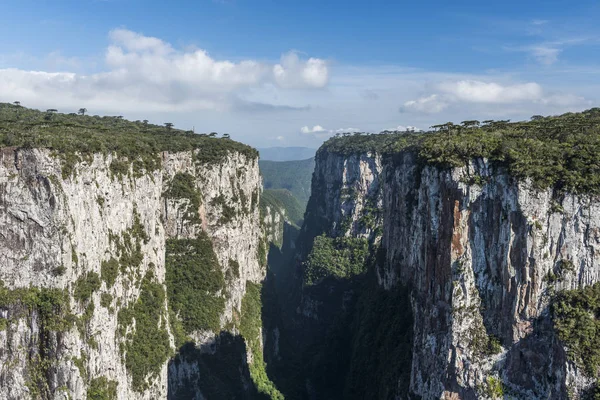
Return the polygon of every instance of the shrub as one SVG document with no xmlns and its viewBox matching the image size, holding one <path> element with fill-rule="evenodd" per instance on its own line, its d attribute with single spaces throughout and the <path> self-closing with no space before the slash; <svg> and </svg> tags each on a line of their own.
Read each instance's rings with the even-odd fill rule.
<svg viewBox="0 0 600 400">
<path fill-rule="evenodd" d="M 224 276 L 212 246 L 212 242 L 206 233 L 202 231 L 196 239 L 167 239 L 165 260 L 166 272 L 165 279 L 169 301 L 169 305 L 175 315 L 178 315 L 186 334 L 199 330 L 211 330 L 217 333 L 220 327 L 220 316 L 224 309 L 225 301 L 222 292 L 225 286 Z"/>
<path fill-rule="evenodd" d="M 118 382 L 109 380 L 104 376 L 92 379 L 87 390 L 87 400 L 117 400 L 117 390 Z"/>
<path fill-rule="evenodd" d="M 111 257 L 108 261 L 102 261 L 101 266 L 101 276 L 102 280 L 106 283 L 108 287 L 112 287 L 114 284 L 118 275 L 119 269 L 119 262 L 115 258 Z"/>
<path fill-rule="evenodd" d="M 199 222 L 198 210 L 201 202 L 201 197 L 195 185 L 195 178 L 191 175 L 187 173 L 176 173 L 173 177 L 164 195 L 166 198 L 175 199 L 187 199 L 189 202 L 185 211 L 184 219 L 195 222 Z"/>
<path fill-rule="evenodd" d="M 148 387 L 147 379 L 151 379 L 159 374 L 164 364 L 171 353 L 169 337 L 166 327 L 165 292 L 163 286 L 155 281 L 153 273 L 149 271 L 142 280 L 139 298 L 132 304 L 120 310 L 117 318 L 122 332 L 135 321 L 135 328 L 127 336 L 121 346 L 125 359 L 125 365 L 132 378 L 132 388 L 140 393 Z"/>
<path fill-rule="evenodd" d="M 79 277 L 75 283 L 74 296 L 75 299 L 82 302 L 91 299 L 92 293 L 100 288 L 101 283 L 99 275 L 95 272 L 88 272 L 88 273 Z"/>
<path fill-rule="evenodd" d="M 600 318 L 600 282 L 580 289 L 559 292 L 554 299 L 551 306 L 554 328 L 560 339 L 566 346 L 568 357 L 583 369 L 589 377 L 597 377 L 600 361 Z"/>
<path fill-rule="evenodd" d="M 305 283 L 309 285 L 314 284 L 326 277 L 331 276 L 339 278 L 347 278 L 364 273 L 367 269 L 366 263 L 369 252 L 368 240 L 361 238 L 342 237 L 332 238 L 322 235 L 314 238 L 313 246 L 305 264 L 304 277 Z"/>
</svg>

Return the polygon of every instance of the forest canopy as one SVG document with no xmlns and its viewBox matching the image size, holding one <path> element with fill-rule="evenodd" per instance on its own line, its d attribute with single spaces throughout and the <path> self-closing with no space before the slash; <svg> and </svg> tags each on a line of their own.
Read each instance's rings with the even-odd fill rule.
<svg viewBox="0 0 600 400">
<path fill-rule="evenodd" d="M 537 188 L 552 187 L 576 193 L 600 194 L 600 107 L 579 113 L 571 113 L 549 117 L 533 116 L 530 121 L 522 122 L 498 121 L 465 121 L 460 124 L 449 123 L 433 126 L 428 132 L 383 132 L 379 134 L 347 134 L 331 138 L 316 153 L 331 152 L 347 155 L 373 151 L 388 155 L 393 155 L 407 150 L 414 151 L 422 162 L 446 168 L 463 166 L 474 158 L 485 158 L 505 168 L 516 178 L 530 178 Z"/>
</svg>

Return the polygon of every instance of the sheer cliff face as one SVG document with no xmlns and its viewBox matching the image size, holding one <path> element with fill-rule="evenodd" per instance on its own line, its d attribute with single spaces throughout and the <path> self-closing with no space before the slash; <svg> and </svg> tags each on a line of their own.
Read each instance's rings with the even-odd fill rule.
<svg viewBox="0 0 600 400">
<path fill-rule="evenodd" d="M 111 156 L 97 155 L 76 165 L 71 175 L 63 180 L 60 161 L 47 150 L 18 150 L 5 148 L 0 151 L 0 264 L 2 329 L 0 333 L 0 399 L 49 398 L 86 398 L 86 393 L 97 389 L 128 399 L 167 398 L 167 360 L 175 351 L 165 284 L 165 248 L 167 239 L 196 238 L 200 232 L 207 232 L 224 276 L 232 277 L 218 295 L 225 298 L 225 306 L 219 317 L 220 328 L 238 319 L 247 281 L 259 282 L 265 275 L 257 256 L 261 236 L 258 203 L 261 185 L 257 160 L 232 152 L 220 161 L 201 165 L 191 153 L 162 153 L 162 169 L 136 176 L 128 163 L 121 170 Z M 147 328 L 153 340 L 160 336 L 164 348 L 141 356 L 152 360 L 145 371 L 136 369 L 134 354 L 143 344 L 142 330 Z M 189 199 L 165 196 L 176 176 L 192 176 L 193 188 L 200 196 L 197 204 Z M 191 334 L 201 343 L 214 336 L 211 331 L 198 331 Z M 237 264 L 235 273 L 229 271 Z"/>
<path fill-rule="evenodd" d="M 401 283 L 410 288 L 414 313 L 412 370 L 410 376 L 410 393 L 425 398 L 472 399 L 498 396 L 498 391 L 519 398 L 561 398 L 582 393 L 592 382 L 567 359 L 565 350 L 553 331 L 549 310 L 550 299 L 557 291 L 590 285 L 600 280 L 600 265 L 596 256 L 600 246 L 600 205 L 592 199 L 567 194 L 558 196 L 551 190 L 536 190 L 526 182 L 519 182 L 483 160 L 474 160 L 468 167 L 445 170 L 419 164 L 411 152 L 383 158 L 376 154 L 345 156 L 321 151 L 317 159 L 311 200 L 304 229 L 335 235 L 365 236 L 386 251 L 377 268 L 379 284 L 387 289 Z M 304 297 L 302 313 L 318 315 L 320 305 Z M 369 206 L 376 205 L 381 211 L 365 222 Z"/>
</svg>

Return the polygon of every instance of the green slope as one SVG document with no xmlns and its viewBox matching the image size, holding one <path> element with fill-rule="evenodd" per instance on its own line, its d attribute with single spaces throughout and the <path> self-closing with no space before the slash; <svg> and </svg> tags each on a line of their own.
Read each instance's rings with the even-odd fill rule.
<svg viewBox="0 0 600 400">
<path fill-rule="evenodd" d="M 314 157 L 306 160 L 280 162 L 259 160 L 260 172 L 263 176 L 265 189 L 286 189 L 290 191 L 299 202 L 304 210 L 310 196 L 311 179 L 315 164 Z"/>
<path fill-rule="evenodd" d="M 303 216 L 305 207 L 299 203 L 299 202 L 288 189 L 265 189 L 262 195 L 260 204 L 263 211 L 268 206 L 286 211 L 286 215 L 291 223 L 299 227 L 302 225 Z"/>
</svg>

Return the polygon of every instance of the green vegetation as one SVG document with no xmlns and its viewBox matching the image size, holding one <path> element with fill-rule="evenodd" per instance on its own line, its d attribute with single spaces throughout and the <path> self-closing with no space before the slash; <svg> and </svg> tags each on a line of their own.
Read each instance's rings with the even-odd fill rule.
<svg viewBox="0 0 600 400">
<path fill-rule="evenodd" d="M 198 210 L 201 202 L 201 198 L 200 194 L 196 188 L 195 182 L 195 178 L 191 175 L 187 173 L 176 173 L 173 177 L 165 193 L 165 197 L 171 199 L 187 199 L 189 202 L 185 211 L 184 219 L 195 222 L 199 222 Z"/>
<path fill-rule="evenodd" d="M 303 226 L 302 224 L 304 213 L 304 208 L 292 194 L 291 192 L 285 189 L 268 189 L 263 191 L 260 201 L 261 216 L 266 215 L 266 209 L 268 205 L 273 210 L 284 210 L 289 221 L 290 222 L 297 227 Z"/>
<path fill-rule="evenodd" d="M 367 268 L 366 265 L 366 260 L 369 254 L 369 248 L 368 241 L 363 238 L 342 237 L 332 238 L 322 235 L 314 238 L 312 250 L 308 256 L 305 264 L 304 279 L 305 284 L 311 285 L 316 283 L 325 277 L 332 276 L 339 278 L 347 278 L 365 273 Z"/>
<path fill-rule="evenodd" d="M 50 386 L 47 377 L 47 375 L 50 371 L 52 364 L 51 360 L 38 354 L 33 354 L 27 360 L 27 369 L 28 375 L 25 383 L 33 399 L 39 399 L 50 398 L 51 394 Z"/>
<path fill-rule="evenodd" d="M 485 384 L 480 387 L 480 391 L 487 397 L 493 399 L 504 399 L 504 386 L 502 382 L 499 378 L 488 376 L 486 380 Z"/>
<path fill-rule="evenodd" d="M 306 160 L 277 162 L 278 161 L 267 161 L 259 160 L 260 171 L 263 177 L 265 189 L 287 189 L 296 198 L 302 209 L 305 208 L 310 196 L 312 175 L 315 167 L 315 159 L 311 158 Z"/>
<path fill-rule="evenodd" d="M 79 277 L 75 283 L 74 294 L 75 299 L 82 302 L 87 301 L 91 298 L 93 292 L 100 289 L 101 283 L 99 275 L 95 272 L 88 272 L 88 273 Z"/>
<path fill-rule="evenodd" d="M 48 378 L 53 366 L 53 361 L 50 355 L 52 351 L 52 333 L 66 332 L 72 328 L 77 318 L 71 313 L 69 305 L 69 293 L 65 290 L 32 287 L 26 288 L 8 289 L 0 280 L 0 309 L 8 312 L 8 318 L 0 318 L 0 330 L 8 330 L 11 324 L 23 318 L 36 318 L 39 329 L 34 340 L 38 347 L 38 353 L 32 352 L 27 358 L 27 379 L 25 383 L 33 398 L 49 398 L 51 393 Z M 58 334 L 55 338 L 60 341 Z"/>
<path fill-rule="evenodd" d="M 115 258 L 111 257 L 108 261 L 102 261 L 101 266 L 101 279 L 106 283 L 107 287 L 112 287 L 115 282 L 119 272 L 119 262 Z"/>
<path fill-rule="evenodd" d="M 73 358 L 73 362 L 76 367 L 78 368 L 80 375 L 81 378 L 85 380 L 87 379 L 87 372 L 86 367 L 88 360 L 87 354 L 83 351 L 81 353 L 81 357 L 75 358 Z"/>
<path fill-rule="evenodd" d="M 5 308 L 15 305 L 22 305 L 22 313 L 10 315 L 10 320 L 16 319 L 27 316 L 32 312 L 37 312 L 40 319 L 40 323 L 47 331 L 65 331 L 72 327 L 75 319 L 70 311 L 69 302 L 69 294 L 64 290 L 33 287 L 25 288 L 9 289 L 5 287 L 3 282 L 0 280 L 0 308 Z"/>
<path fill-rule="evenodd" d="M 87 392 L 87 400 L 117 400 L 117 390 L 118 382 L 109 380 L 104 376 L 92 379 L 88 387 Z"/>
<path fill-rule="evenodd" d="M 61 276 L 65 274 L 66 272 L 66 268 L 63 264 L 60 265 L 56 267 L 52 270 L 52 274 L 55 276 Z"/>
<path fill-rule="evenodd" d="M 126 308 L 122 308 L 118 314 L 118 321 L 121 333 L 126 333 L 124 340 L 121 344 L 121 350 L 125 360 L 125 365 L 132 378 L 132 387 L 139 392 L 145 390 L 148 386 L 147 380 L 158 375 L 162 367 L 171 354 L 167 325 L 167 317 L 165 307 L 165 292 L 163 286 L 156 282 L 152 271 L 148 271 L 141 284 L 139 298 Z M 135 320 L 135 329 L 132 325 Z"/>
<path fill-rule="evenodd" d="M 600 357 L 600 282 L 580 289 L 559 292 L 551 305 L 554 327 L 561 341 L 566 345 L 569 358 L 582 368 L 591 377 L 597 377 L 599 372 Z"/>
<path fill-rule="evenodd" d="M 125 173 L 130 169 L 118 164 L 126 161 L 132 165 L 134 174 L 156 170 L 160 165 L 160 152 L 165 151 L 175 152 L 197 150 L 196 160 L 200 163 L 212 163 L 220 161 L 230 152 L 239 152 L 250 158 L 258 158 L 258 153 L 255 149 L 227 138 L 214 138 L 204 134 L 195 134 L 189 131 L 183 131 L 145 123 L 141 121 L 131 122 L 118 117 L 108 117 L 62 114 L 56 113 L 50 114 L 16 105 L 0 103 L 0 147 L 11 146 L 29 148 L 47 148 L 53 150 L 61 160 L 64 178 L 70 176 L 76 163 L 96 153 L 115 153 L 118 158 L 117 164 L 111 166 L 111 172 L 116 175 Z"/>
<path fill-rule="evenodd" d="M 600 107 L 579 113 L 568 113 L 563 115 L 544 118 L 535 118 L 528 122 L 487 121 L 481 124 L 455 125 L 450 123 L 434 127 L 439 131 L 422 133 L 384 133 L 371 135 L 359 134 L 329 139 L 317 152 L 317 157 L 325 151 L 349 155 L 371 151 L 375 151 L 391 155 L 406 150 L 414 151 L 424 163 L 436 165 L 445 168 L 465 165 L 472 158 L 485 157 L 499 165 L 506 167 L 511 174 L 518 178 L 531 178 L 535 186 L 539 188 L 552 187 L 578 193 L 600 194 L 600 118 Z"/>
<path fill-rule="evenodd" d="M 109 308 L 110 307 L 112 303 L 113 297 L 111 294 L 107 293 L 102 293 L 101 296 L 101 303 L 100 301 L 101 306 L 105 308 Z"/>
<path fill-rule="evenodd" d="M 239 330 L 252 354 L 252 363 L 250 366 L 250 375 L 259 392 L 267 395 L 276 400 L 283 400 L 284 398 L 267 375 L 266 370 L 266 364 L 263 357 L 261 342 L 262 319 L 261 314 L 262 307 L 261 292 L 261 285 L 248 281 L 246 284 L 246 293 L 242 301 L 241 317 Z"/>
<path fill-rule="evenodd" d="M 226 224 L 232 221 L 237 215 L 237 213 L 234 207 L 229 205 L 223 194 L 219 195 L 211 200 L 211 206 L 220 206 L 221 210 L 219 222 L 220 225 Z"/>
<path fill-rule="evenodd" d="M 230 258 L 228 262 L 229 266 L 229 271 L 231 271 L 232 276 L 236 278 L 239 278 L 240 276 L 240 268 L 239 263 L 235 260 Z"/>
<path fill-rule="evenodd" d="M 119 263 L 120 269 L 123 274 L 135 274 L 139 273 L 139 268 L 143 260 L 143 254 L 141 248 L 143 243 L 147 243 L 149 238 L 141 222 L 138 212 L 134 208 L 132 227 L 125 231 L 119 236 L 109 232 L 109 241 L 115 245 L 117 253 L 119 256 Z M 105 265 L 107 285 L 113 277 L 116 279 L 115 273 L 112 269 L 114 268 L 115 264 L 109 260 L 110 265 Z"/>
<path fill-rule="evenodd" d="M 179 317 L 171 320 L 172 325 L 179 322 L 183 325 L 183 332 L 189 334 L 198 330 L 211 330 L 217 333 L 220 327 L 220 316 L 224 309 L 225 299 L 222 293 L 225 286 L 225 280 L 210 239 L 203 230 L 196 239 L 167 239 L 165 260 L 166 272 L 165 279 L 171 312 Z M 186 337 L 178 337 L 177 342 L 177 347 L 181 346 L 186 341 Z"/>
</svg>

